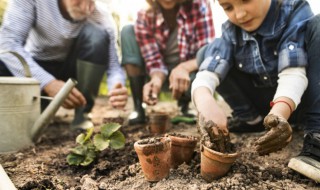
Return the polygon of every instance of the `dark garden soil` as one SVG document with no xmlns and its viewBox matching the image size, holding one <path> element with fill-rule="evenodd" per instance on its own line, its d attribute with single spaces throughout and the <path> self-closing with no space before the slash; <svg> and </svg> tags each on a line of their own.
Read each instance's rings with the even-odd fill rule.
<svg viewBox="0 0 320 190">
<path fill-rule="evenodd" d="M 126 144 L 124 148 L 119 150 L 105 150 L 99 156 L 98 160 L 88 167 L 69 166 L 66 161 L 66 157 L 70 149 L 75 146 L 75 137 L 80 133 L 70 129 L 69 124 L 72 118 L 72 111 L 60 109 L 53 123 L 47 128 L 42 136 L 41 141 L 34 146 L 18 152 L 0 155 L 0 162 L 6 171 L 11 180 L 18 189 L 29 190 L 45 190 L 49 189 L 64 190 L 96 190 L 111 189 L 118 190 L 137 189 L 141 190 L 148 189 L 189 189 L 193 190 L 208 189 L 232 189 L 236 190 L 257 189 L 261 190 L 268 189 L 298 189 L 320 189 L 320 185 L 309 179 L 295 172 L 287 167 L 290 158 L 298 154 L 302 146 L 303 132 L 295 129 L 293 136 L 293 140 L 283 151 L 260 157 L 252 148 L 251 144 L 263 133 L 241 134 L 231 134 L 231 142 L 235 144 L 241 155 L 232 166 L 230 172 L 224 177 L 208 184 L 200 175 L 200 161 L 199 146 L 197 147 L 192 160 L 190 164 L 182 164 L 176 169 L 171 169 L 169 177 L 158 182 L 150 183 L 145 180 L 136 154 L 133 147 L 135 141 L 152 136 L 145 126 L 128 127 L 125 123 L 121 129 L 126 138 Z M 107 98 L 101 97 L 94 108 L 92 116 L 94 123 L 98 126 L 107 121 L 118 121 L 119 117 L 127 116 L 131 109 L 132 102 L 128 102 L 128 109 L 124 112 L 113 110 L 107 106 Z M 180 124 L 172 125 L 168 131 L 181 134 L 199 136 L 196 125 Z M 147 107 L 148 114 L 153 110 L 168 112 L 172 118 L 177 112 L 177 107 L 175 102 L 164 102 L 152 108 Z"/>
</svg>

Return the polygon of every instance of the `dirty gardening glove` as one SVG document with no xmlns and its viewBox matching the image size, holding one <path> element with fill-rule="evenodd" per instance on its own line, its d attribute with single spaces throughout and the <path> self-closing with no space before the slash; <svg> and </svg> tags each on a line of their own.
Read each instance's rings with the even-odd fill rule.
<svg viewBox="0 0 320 190">
<path fill-rule="evenodd" d="M 292 137 L 292 129 L 287 120 L 280 116 L 274 115 L 275 114 L 270 114 L 265 117 L 264 121 L 264 125 L 268 132 L 258 139 L 255 143 L 255 147 L 259 155 L 263 155 L 268 154 L 272 152 L 274 152 L 283 148 L 291 141 Z"/>
<path fill-rule="evenodd" d="M 218 128 L 218 127 L 213 121 L 209 120 L 210 121 L 205 121 L 204 117 L 201 115 L 199 117 L 198 127 L 198 131 L 199 131 L 201 135 L 201 138 L 200 143 L 213 150 L 224 153 L 231 148 L 230 147 L 230 139 L 229 134 L 224 134 L 222 130 Z"/>
</svg>

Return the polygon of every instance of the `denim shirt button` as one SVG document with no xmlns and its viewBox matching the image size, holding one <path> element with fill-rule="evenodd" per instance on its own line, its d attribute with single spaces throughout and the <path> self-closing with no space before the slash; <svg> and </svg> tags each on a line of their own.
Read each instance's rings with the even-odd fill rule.
<svg viewBox="0 0 320 190">
<path fill-rule="evenodd" d="M 238 67 L 239 65 L 239 68 L 241 68 L 243 67 L 242 63 L 239 63 Z"/>
<path fill-rule="evenodd" d="M 288 49 L 289 47 L 289 50 L 293 50 L 294 49 L 294 45 L 289 45 Z"/>
<path fill-rule="evenodd" d="M 266 76 L 263 77 L 264 80 L 268 80 L 268 77 Z"/>
<path fill-rule="evenodd" d="M 217 60 L 221 59 L 220 58 L 220 56 L 218 55 L 214 58 Z"/>
<path fill-rule="evenodd" d="M 278 54 L 276 50 L 274 52 L 275 57 L 276 56 L 278 55 Z"/>
</svg>

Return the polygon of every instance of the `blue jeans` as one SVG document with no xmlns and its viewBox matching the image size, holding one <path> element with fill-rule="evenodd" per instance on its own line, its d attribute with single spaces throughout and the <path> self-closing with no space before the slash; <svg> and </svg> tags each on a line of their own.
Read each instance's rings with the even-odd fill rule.
<svg viewBox="0 0 320 190">
<path fill-rule="evenodd" d="M 246 74 L 233 67 L 225 78 L 217 88 L 217 91 L 229 105 L 233 111 L 232 115 L 239 118 L 244 121 L 248 121 L 253 119 L 260 115 L 264 116 L 270 112 L 270 101 L 272 101 L 277 88 L 277 84 L 268 86 L 262 86 L 258 84 L 259 78 L 257 76 Z M 291 116 L 289 122 L 293 124 L 301 124 L 305 126 L 305 133 L 317 131 L 320 132 L 320 60 L 320 15 L 316 15 L 313 19 L 309 21 L 306 32 L 305 44 L 308 56 L 307 77 L 309 82 L 306 91 L 302 97 L 301 102 Z M 198 54 L 203 54 L 204 49 Z"/>
<path fill-rule="evenodd" d="M 40 66 L 57 78 L 65 81 L 69 78 L 77 78 L 81 76 L 76 76 L 76 60 L 79 59 L 90 62 L 94 64 L 103 65 L 107 68 L 108 58 L 108 53 L 110 42 L 109 34 L 104 30 L 97 27 L 91 24 L 86 24 L 75 40 L 69 51 L 68 55 L 65 61 L 48 61 L 38 60 L 34 59 Z M 7 68 L 4 63 L 0 59 L 0 76 L 12 76 L 12 74 Z"/>
</svg>

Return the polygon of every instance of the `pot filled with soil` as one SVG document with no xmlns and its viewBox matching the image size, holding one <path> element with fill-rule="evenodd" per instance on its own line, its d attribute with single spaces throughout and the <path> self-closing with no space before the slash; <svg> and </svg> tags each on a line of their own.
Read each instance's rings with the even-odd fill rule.
<svg viewBox="0 0 320 190">
<path fill-rule="evenodd" d="M 195 147 L 196 147 L 197 143 L 197 138 L 193 136 L 189 136 L 175 133 L 170 133 L 170 134 L 165 135 L 171 139 L 171 166 L 174 168 L 176 168 L 183 163 L 189 163 L 191 160 L 193 156 Z"/>
<path fill-rule="evenodd" d="M 200 148 L 201 154 L 201 165 L 200 163 L 201 171 L 201 175 L 207 182 L 211 182 L 216 179 L 218 179 L 226 175 L 229 170 L 230 170 L 231 166 L 236 160 L 240 156 L 235 150 L 235 146 L 231 143 L 230 139 L 229 134 L 224 132 L 217 127 L 216 124 L 211 121 L 205 122 L 201 116 L 198 124 L 198 128 L 201 134 Z"/>
<path fill-rule="evenodd" d="M 152 182 L 159 181 L 169 175 L 170 168 L 171 148 L 171 142 L 170 138 L 166 137 L 156 137 L 152 138 L 144 139 L 134 142 L 134 148 L 138 156 L 140 164 L 146 180 Z"/>
<path fill-rule="evenodd" d="M 149 115 L 149 129 L 150 133 L 155 134 L 163 134 L 169 129 L 170 123 L 170 118 L 168 114 L 166 113 L 158 112 L 154 112 Z"/>
</svg>

